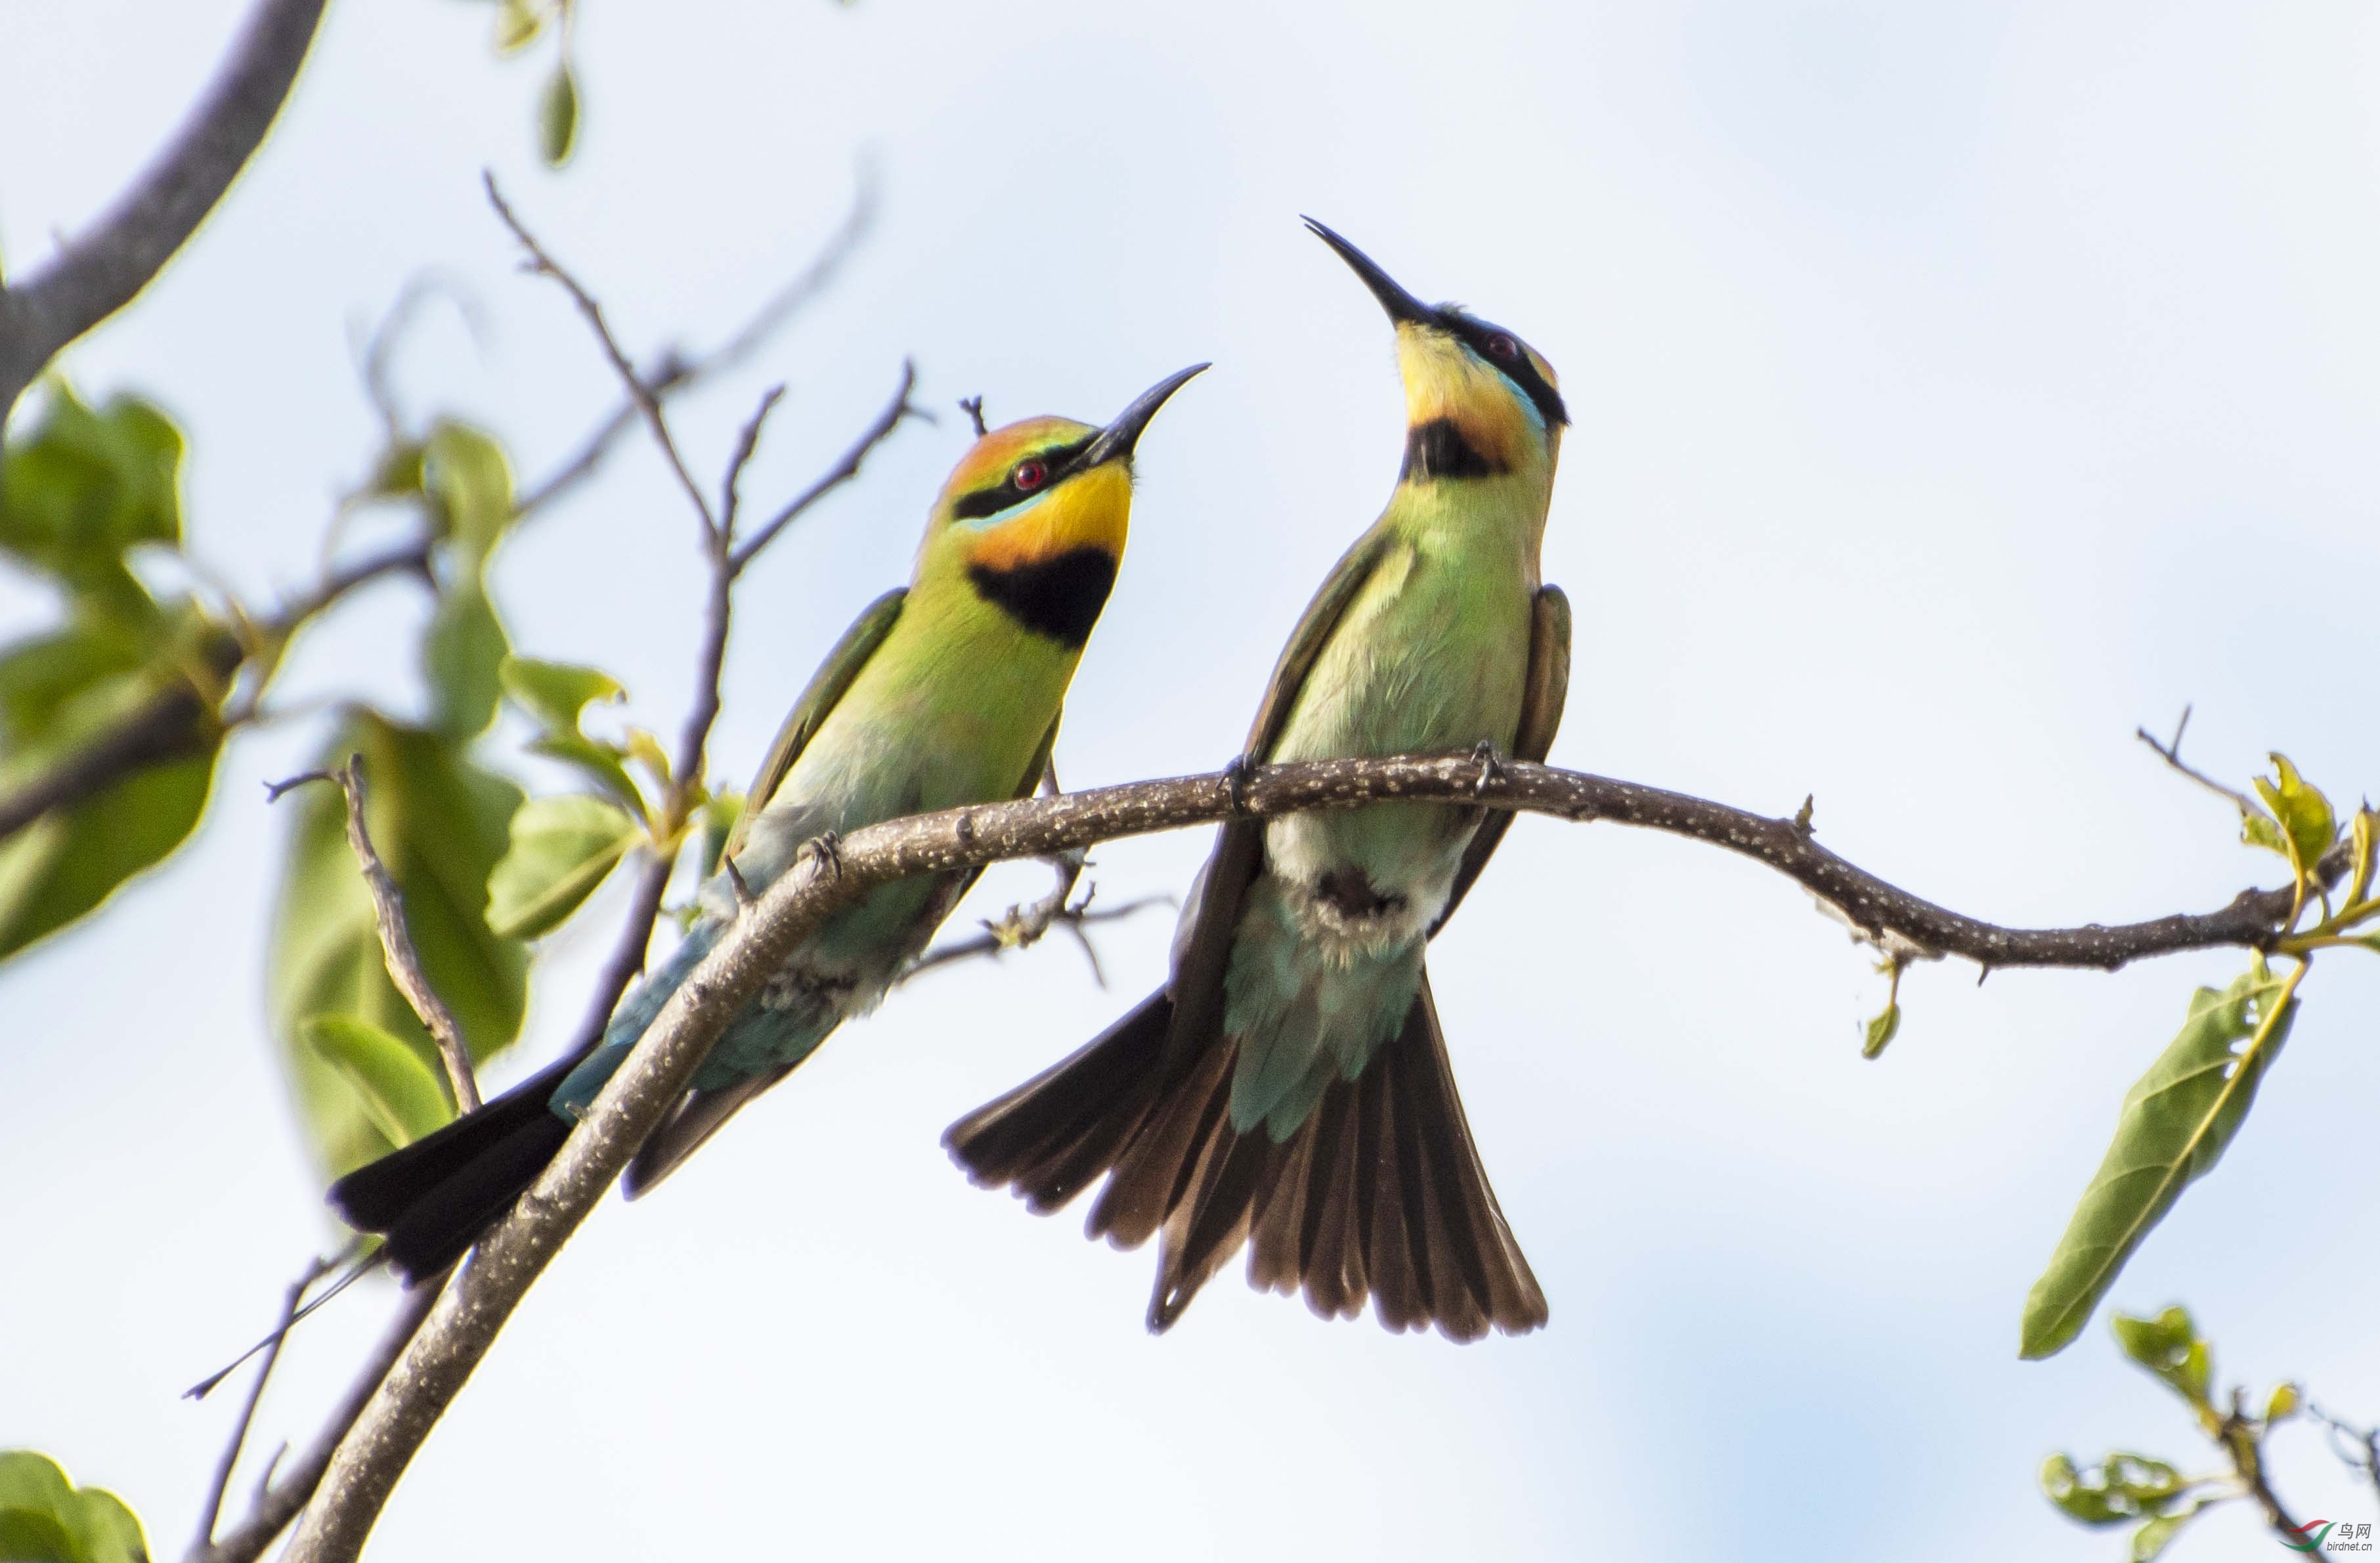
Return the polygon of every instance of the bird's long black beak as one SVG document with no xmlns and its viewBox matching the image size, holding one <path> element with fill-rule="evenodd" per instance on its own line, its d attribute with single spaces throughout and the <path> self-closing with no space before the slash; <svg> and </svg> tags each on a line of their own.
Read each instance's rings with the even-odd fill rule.
<svg viewBox="0 0 2380 1563">
<path fill-rule="evenodd" d="M 1436 320 L 1437 312 L 1401 286 L 1366 255 L 1330 228 L 1309 216 L 1303 219 L 1308 229 L 1326 243 L 1355 272 L 1385 309 L 1391 320 L 1400 322 L 1425 322 Z"/>
<path fill-rule="evenodd" d="M 1129 459 L 1143 430 L 1172 394 L 1186 382 L 1211 366 L 1203 361 L 1169 376 L 1140 394 L 1098 435 L 1085 454 L 1080 466 L 1085 469 L 1114 459 Z"/>
</svg>

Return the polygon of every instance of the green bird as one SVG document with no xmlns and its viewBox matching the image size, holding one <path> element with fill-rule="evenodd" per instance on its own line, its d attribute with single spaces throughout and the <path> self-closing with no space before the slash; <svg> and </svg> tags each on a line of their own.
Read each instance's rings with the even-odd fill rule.
<svg viewBox="0 0 2380 1563">
<path fill-rule="evenodd" d="M 811 678 L 761 767 L 724 854 L 747 891 L 758 892 L 795 866 L 808 843 L 894 818 L 1031 794 L 1046 773 L 1071 677 L 1112 587 L 1127 537 L 1135 443 L 1156 412 L 1204 363 L 1159 382 L 1104 428 L 1039 417 L 984 433 L 958 464 L 933 507 L 910 586 L 881 596 L 862 613 Z M 700 891 L 700 915 L 670 960 L 625 1000 L 593 1051 L 563 1060 L 472 1113 L 337 1181 L 328 1197 L 352 1227 L 385 1235 L 384 1254 L 408 1284 L 443 1273 L 533 1183 L 665 1003 L 735 921 L 743 896 L 724 867 Z M 624 1181 L 630 1198 L 656 1185 L 734 1114 L 799 1065 L 843 1021 L 875 1006 L 973 882 L 971 871 L 893 881 L 830 917 L 729 1024 L 698 1069 L 686 1094 L 637 1153 Z"/>
<path fill-rule="evenodd" d="M 1250 1284 L 1305 1297 L 1318 1315 L 1354 1317 L 1369 1297 L 1389 1329 L 1435 1327 L 1455 1340 L 1535 1329 L 1548 1318 L 1544 1297 L 1495 1200 L 1463 1118 L 1424 966 L 1426 947 L 1475 883 L 1509 826 L 1510 813 L 1423 804 L 1378 804 L 1224 826 L 1180 919 L 1169 983 L 1071 1058 L 953 1125 L 944 1145 L 979 1185 L 1011 1187 L 1038 1213 L 1055 1210 L 1104 1174 L 1087 1231 L 1123 1248 L 1162 1236 L 1148 1327 L 1167 1330 L 1215 1271 L 1251 1238 Z M 1425 306 L 1345 240 L 1311 218 L 1306 224 L 1361 276 L 1393 321 L 1408 414 L 1402 468 L 1386 511 L 1344 555 L 1307 608 L 1276 666 L 1244 756 L 1257 763 L 1464 750 L 1542 760 L 1552 743 L 1567 689 L 1571 613 L 1561 592 L 1540 583 L 1540 552 L 1566 411 L 1550 365 L 1512 333 L 1451 306 Z"/>
</svg>

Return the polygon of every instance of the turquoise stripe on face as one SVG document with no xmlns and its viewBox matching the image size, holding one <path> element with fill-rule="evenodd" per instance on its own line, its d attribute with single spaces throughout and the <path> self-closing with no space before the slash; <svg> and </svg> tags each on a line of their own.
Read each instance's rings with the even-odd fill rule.
<svg viewBox="0 0 2380 1563">
<path fill-rule="evenodd" d="M 1018 517 L 1045 501 L 1054 490 L 1054 486 L 1018 503 L 983 516 L 964 518 L 956 524 L 970 529 L 987 530 Z"/>
</svg>

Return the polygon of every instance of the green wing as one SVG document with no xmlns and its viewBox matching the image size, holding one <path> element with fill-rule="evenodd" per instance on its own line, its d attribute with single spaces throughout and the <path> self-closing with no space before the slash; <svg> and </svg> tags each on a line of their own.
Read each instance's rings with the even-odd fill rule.
<svg viewBox="0 0 2380 1563">
<path fill-rule="evenodd" d="M 1206 870 L 1194 927 L 1181 942 L 1170 986 L 1175 1007 L 1167 1047 L 1171 1058 L 1191 1057 L 1222 1021 L 1224 978 L 1245 895 L 1262 866 L 1264 826 L 1261 820 L 1239 820 L 1225 824 Z M 1357 541 L 1340 561 L 1308 605 L 1279 659 L 1249 734 L 1245 757 L 1251 764 L 1267 761 L 1312 668 L 1352 604 L 1392 545 L 1391 534 L 1378 527 Z"/>
<path fill-rule="evenodd" d="M 898 588 L 875 600 L 856 620 L 813 675 L 783 724 L 747 795 L 744 807 L 723 847 L 722 857 L 732 858 L 740 853 L 752 821 L 766 806 L 809 742 L 892 630 L 902 611 L 907 589 Z"/>
<path fill-rule="evenodd" d="M 1524 704 L 1513 746 L 1513 757 L 1541 763 L 1548 754 L 1563 712 L 1569 674 L 1572 617 L 1565 595 L 1556 586 L 1542 587 L 1535 600 Z M 1494 853 L 1515 816 L 1509 810 L 1488 810 L 1466 849 L 1447 903 L 1429 930 L 1432 938 L 1446 925 Z"/>
</svg>

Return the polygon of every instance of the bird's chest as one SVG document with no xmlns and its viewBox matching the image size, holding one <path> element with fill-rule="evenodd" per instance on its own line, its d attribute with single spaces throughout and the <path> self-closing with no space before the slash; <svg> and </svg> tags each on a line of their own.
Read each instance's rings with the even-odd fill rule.
<svg viewBox="0 0 2380 1563">
<path fill-rule="evenodd" d="M 1407 546 L 1379 569 L 1318 658 L 1271 757 L 1282 761 L 1470 749 L 1483 741 L 1508 754 L 1516 735 L 1524 692 L 1533 583 L 1516 563 L 1469 559 Z M 1476 820 L 1474 812 L 1432 805 L 1393 805 L 1283 818 L 1268 830 L 1268 856 L 1276 874 L 1327 896 L 1380 898 L 1386 922 L 1400 928 L 1435 915 Z"/>
</svg>

